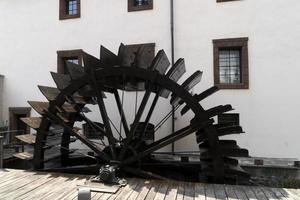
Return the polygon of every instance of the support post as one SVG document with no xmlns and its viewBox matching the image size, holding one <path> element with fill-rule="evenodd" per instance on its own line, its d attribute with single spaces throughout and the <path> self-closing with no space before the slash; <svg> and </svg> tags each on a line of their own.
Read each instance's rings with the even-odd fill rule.
<svg viewBox="0 0 300 200">
<path fill-rule="evenodd" d="M 4 140 L 3 136 L 0 136 L 0 169 L 4 168 L 3 167 L 4 153 L 3 144 Z"/>
</svg>

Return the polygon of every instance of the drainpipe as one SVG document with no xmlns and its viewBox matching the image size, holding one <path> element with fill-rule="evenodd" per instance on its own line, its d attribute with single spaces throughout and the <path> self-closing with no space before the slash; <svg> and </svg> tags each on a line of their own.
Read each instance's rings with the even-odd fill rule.
<svg viewBox="0 0 300 200">
<path fill-rule="evenodd" d="M 171 23 L 170 21 L 171 35 L 171 62 L 172 66 L 173 66 L 175 62 L 174 59 L 174 0 L 170 0 L 170 15 Z M 172 135 L 175 131 L 175 109 L 173 105 L 172 106 Z M 172 146 L 172 153 L 174 154 L 175 149 L 175 145 L 173 141 Z"/>
</svg>

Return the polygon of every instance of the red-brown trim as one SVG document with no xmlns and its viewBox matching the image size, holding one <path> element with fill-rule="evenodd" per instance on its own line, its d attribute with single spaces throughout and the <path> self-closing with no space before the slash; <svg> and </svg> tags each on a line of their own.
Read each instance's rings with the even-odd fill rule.
<svg viewBox="0 0 300 200">
<path fill-rule="evenodd" d="M 149 1 L 148 5 L 136 6 L 134 4 L 134 0 L 128 0 L 128 12 L 138 11 L 147 10 L 152 10 L 153 8 L 153 0 L 149 0 Z"/>
<path fill-rule="evenodd" d="M 65 12 L 67 11 L 66 6 L 67 6 L 66 4 L 66 0 L 59 0 L 59 20 L 72 19 L 76 18 L 80 18 L 81 16 L 81 1 L 79 0 L 77 0 L 77 7 L 78 11 L 76 15 L 69 15 Z"/>
<path fill-rule="evenodd" d="M 83 50 L 81 49 L 75 49 L 73 50 L 67 50 L 57 51 L 57 72 L 62 74 L 66 73 L 65 64 L 65 60 L 71 58 L 78 58 L 79 65 L 82 65 L 82 56 Z"/>
<path fill-rule="evenodd" d="M 242 38 L 238 38 L 220 39 L 213 40 L 213 46 L 214 66 L 214 82 L 215 86 L 217 86 L 221 89 L 249 89 L 249 76 L 248 49 L 248 40 L 247 36 Z M 221 84 L 219 78 L 219 50 L 222 48 L 240 48 L 241 50 L 241 83 L 239 84 Z"/>
</svg>

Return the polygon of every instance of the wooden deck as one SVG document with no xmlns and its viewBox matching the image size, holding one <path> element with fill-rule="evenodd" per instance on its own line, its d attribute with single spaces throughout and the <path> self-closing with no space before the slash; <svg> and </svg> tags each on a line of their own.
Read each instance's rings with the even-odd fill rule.
<svg viewBox="0 0 300 200">
<path fill-rule="evenodd" d="M 92 199 L 97 200 L 183 200 L 213 200 L 217 199 L 232 200 L 240 199 L 263 200 L 269 199 L 300 200 L 300 190 L 259 187 L 239 186 L 208 184 L 169 181 L 171 182 L 153 180 L 149 181 L 141 179 L 128 179 L 129 185 L 122 187 L 114 194 L 108 193 L 92 193 Z M 77 199 L 77 186 L 84 184 L 84 182 L 90 178 L 89 176 L 81 175 L 74 175 L 51 173 L 31 172 L 7 169 L 0 171 L 0 199 L 3 200 L 26 200 L 43 199 L 41 200 Z"/>
</svg>

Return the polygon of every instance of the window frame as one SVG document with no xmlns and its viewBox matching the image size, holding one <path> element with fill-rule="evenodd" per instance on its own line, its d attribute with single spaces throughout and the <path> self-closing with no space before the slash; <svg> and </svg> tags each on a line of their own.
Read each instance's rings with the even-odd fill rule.
<svg viewBox="0 0 300 200">
<path fill-rule="evenodd" d="M 82 60 L 83 50 L 81 49 L 76 49 L 72 50 L 63 50 L 57 51 L 57 72 L 63 74 L 65 74 L 67 72 L 65 68 L 65 60 L 67 59 L 74 58 L 78 58 L 78 64 L 81 65 L 83 61 Z"/>
<path fill-rule="evenodd" d="M 148 0 L 148 5 L 135 6 L 134 4 L 134 0 L 128 0 L 128 12 L 140 11 L 147 10 L 152 10 L 153 8 L 153 0 Z"/>
<path fill-rule="evenodd" d="M 59 0 L 59 20 L 64 20 L 69 19 L 80 18 L 81 16 L 81 0 L 76 0 L 77 2 L 77 14 L 71 15 L 70 16 L 67 12 L 67 7 L 66 0 Z"/>
<path fill-rule="evenodd" d="M 214 85 L 221 89 L 249 89 L 249 71 L 248 50 L 248 37 L 244 37 L 240 38 L 236 38 L 218 39 L 213 40 L 213 44 L 214 72 Z M 229 48 L 236 49 L 240 49 L 240 61 L 241 79 L 241 83 L 220 83 L 219 56 L 219 51 L 223 49 L 231 49 Z"/>
<path fill-rule="evenodd" d="M 232 1 L 241 1 L 239 0 L 216 0 L 217 3 L 227 2 Z"/>
</svg>

